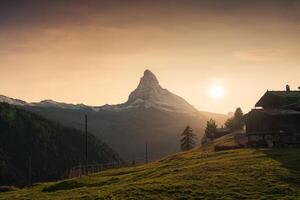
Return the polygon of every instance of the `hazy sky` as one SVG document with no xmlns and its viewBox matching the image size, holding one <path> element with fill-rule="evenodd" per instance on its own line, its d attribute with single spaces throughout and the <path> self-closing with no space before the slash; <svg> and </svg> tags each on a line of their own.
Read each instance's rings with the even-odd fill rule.
<svg viewBox="0 0 300 200">
<path fill-rule="evenodd" d="M 284 89 L 288 82 L 293 90 L 300 86 L 300 1 L 284 0 L 280 1 L 256 0 L 247 1 L 239 0 L 209 0 L 205 1 L 197 0 L 134 0 L 130 1 L 72 0 L 1 0 L 0 5 L 0 94 L 29 101 L 37 101 L 49 99 L 71 103 L 82 103 L 90 105 L 114 104 L 126 101 L 130 92 L 136 87 L 146 67 L 156 74 L 162 86 L 183 97 L 200 110 L 226 113 L 239 106 L 247 112 L 267 89 L 272 90 Z M 214 100 L 209 95 L 209 88 L 218 84 L 225 88 L 225 95 L 222 99 Z"/>
</svg>

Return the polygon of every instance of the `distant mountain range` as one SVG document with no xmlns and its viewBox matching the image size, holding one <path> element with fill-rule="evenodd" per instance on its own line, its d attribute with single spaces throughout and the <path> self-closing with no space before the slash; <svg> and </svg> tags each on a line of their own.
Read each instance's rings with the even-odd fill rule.
<svg viewBox="0 0 300 200">
<path fill-rule="evenodd" d="M 24 109 L 34 112 L 47 118 L 81 130 L 83 127 L 83 116 L 88 113 L 89 121 L 89 131 L 102 140 L 108 143 L 114 149 L 125 159 L 141 159 L 145 157 L 145 144 L 148 143 L 148 150 L 150 159 L 157 159 L 169 154 L 174 153 L 179 151 L 179 146 L 180 134 L 186 125 L 190 125 L 200 138 L 203 134 L 205 124 L 208 119 L 213 117 L 220 125 L 227 119 L 226 115 L 217 114 L 199 111 L 182 98 L 161 87 L 157 78 L 150 70 L 146 70 L 138 86 L 129 96 L 128 101 L 122 104 L 115 105 L 93 106 L 89 106 L 81 104 L 76 105 L 56 102 L 51 100 L 47 100 L 36 103 L 30 103 L 0 95 L 0 101 L 20 106 Z"/>
<path fill-rule="evenodd" d="M 137 89 L 130 94 L 127 102 L 123 104 L 115 105 L 93 106 L 89 106 L 82 104 L 72 104 L 62 103 L 51 100 L 46 100 L 36 103 L 28 103 L 24 101 L 0 95 L 0 102 L 4 102 L 15 105 L 19 106 L 36 107 L 48 107 L 66 109 L 83 110 L 81 109 L 96 111 L 113 111 L 118 112 L 131 109 L 140 107 L 149 108 L 154 108 L 159 110 L 173 112 L 191 114 L 195 114 L 199 111 L 182 98 L 176 95 L 161 87 L 156 77 L 150 70 L 146 70 L 143 77 L 141 79 Z"/>
<path fill-rule="evenodd" d="M 28 184 L 30 180 L 33 182 L 55 180 L 61 178 L 70 168 L 84 163 L 85 135 L 80 131 L 72 128 L 68 128 L 56 123 L 43 118 L 37 115 L 11 105 L 0 103 L 0 185 L 15 185 L 22 186 Z M 109 163 L 122 160 L 109 146 L 102 142 L 94 136 L 90 134 L 88 136 L 88 156 L 89 164 L 96 163 Z"/>
</svg>

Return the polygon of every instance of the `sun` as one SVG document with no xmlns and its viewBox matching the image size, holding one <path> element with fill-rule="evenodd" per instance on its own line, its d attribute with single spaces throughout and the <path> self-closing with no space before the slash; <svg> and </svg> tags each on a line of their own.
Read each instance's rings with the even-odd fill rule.
<svg viewBox="0 0 300 200">
<path fill-rule="evenodd" d="M 217 100 L 221 99 L 224 95 L 225 93 L 224 87 L 219 85 L 214 85 L 216 86 L 212 86 L 209 90 L 209 93 L 212 98 Z"/>
</svg>

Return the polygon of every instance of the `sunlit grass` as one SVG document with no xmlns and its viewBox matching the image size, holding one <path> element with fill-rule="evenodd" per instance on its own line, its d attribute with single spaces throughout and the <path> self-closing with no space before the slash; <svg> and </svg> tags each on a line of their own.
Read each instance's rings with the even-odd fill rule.
<svg viewBox="0 0 300 200">
<path fill-rule="evenodd" d="M 113 199 L 300 199 L 300 148 L 291 148 L 289 149 L 246 149 L 225 151 L 216 153 L 212 152 L 204 152 L 198 149 L 186 153 L 182 153 L 168 157 L 160 161 L 146 165 L 136 167 L 110 170 L 84 177 L 55 183 L 48 183 L 40 184 L 28 189 L 24 189 L 11 192 L 1 193 L 0 199 Z"/>
</svg>

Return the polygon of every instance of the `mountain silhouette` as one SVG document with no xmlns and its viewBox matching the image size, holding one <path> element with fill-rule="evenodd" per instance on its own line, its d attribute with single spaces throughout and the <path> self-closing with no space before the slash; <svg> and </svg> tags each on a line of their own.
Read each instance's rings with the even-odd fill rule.
<svg viewBox="0 0 300 200">
<path fill-rule="evenodd" d="M 85 162 L 84 154 L 85 136 L 81 131 L 63 126 L 57 123 L 10 105 L 0 102 L 0 185 L 15 185 L 22 186 L 29 183 L 29 179 L 33 182 L 55 180 L 62 178 L 70 168 Z M 89 164 L 96 163 L 108 163 L 121 160 L 119 156 L 107 145 L 89 133 L 88 141 Z M 31 171 L 31 175 L 29 178 L 29 171 Z"/>
</svg>

